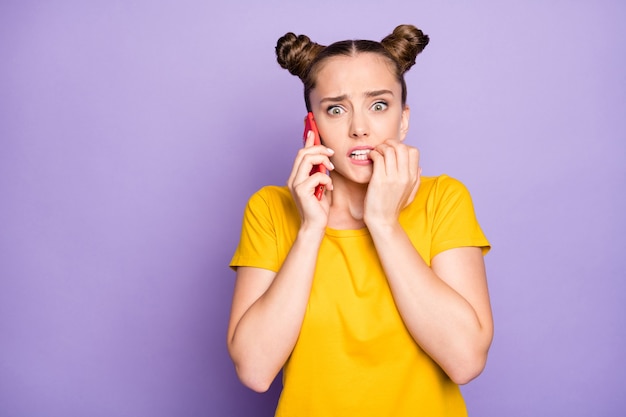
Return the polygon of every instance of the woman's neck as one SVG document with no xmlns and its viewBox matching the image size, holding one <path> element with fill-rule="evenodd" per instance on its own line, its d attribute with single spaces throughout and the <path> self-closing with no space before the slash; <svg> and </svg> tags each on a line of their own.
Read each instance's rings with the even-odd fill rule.
<svg viewBox="0 0 626 417">
<path fill-rule="evenodd" d="M 359 229 L 366 226 L 363 220 L 365 195 L 367 191 L 367 184 L 360 184 L 343 180 L 336 181 L 334 178 L 333 183 L 333 190 L 331 194 L 331 201 L 328 227 L 335 229 Z"/>
</svg>

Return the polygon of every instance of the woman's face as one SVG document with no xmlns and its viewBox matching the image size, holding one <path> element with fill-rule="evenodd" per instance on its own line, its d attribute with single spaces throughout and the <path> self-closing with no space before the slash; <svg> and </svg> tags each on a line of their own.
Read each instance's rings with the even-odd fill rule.
<svg viewBox="0 0 626 417">
<path fill-rule="evenodd" d="M 368 183 L 372 174 L 372 162 L 368 157 L 369 151 L 386 140 L 404 140 L 408 131 L 409 119 L 409 108 L 402 105 L 400 84 L 395 77 L 386 58 L 374 53 L 361 53 L 353 57 L 339 56 L 330 58 L 323 63 L 317 75 L 316 86 L 310 93 L 311 105 L 324 145 L 334 150 L 335 154 L 331 159 L 335 167 L 333 174 L 342 176 L 351 181 L 359 183 Z"/>
</svg>

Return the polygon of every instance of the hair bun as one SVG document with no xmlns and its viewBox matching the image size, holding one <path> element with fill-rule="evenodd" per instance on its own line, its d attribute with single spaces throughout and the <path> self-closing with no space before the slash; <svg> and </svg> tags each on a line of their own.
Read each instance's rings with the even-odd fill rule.
<svg viewBox="0 0 626 417">
<path fill-rule="evenodd" d="M 310 67 L 311 62 L 324 47 L 310 40 L 309 36 L 303 35 L 299 35 L 289 32 L 277 40 L 276 51 L 277 60 L 281 67 L 288 70 L 291 74 L 297 76 L 303 80 Z"/>
<path fill-rule="evenodd" d="M 429 41 L 429 37 L 416 27 L 412 25 L 403 24 L 396 27 L 392 33 L 384 38 L 381 42 L 383 46 L 396 61 L 401 69 L 401 73 L 408 71 L 415 63 L 417 55 L 420 54 L 427 45 Z"/>
</svg>

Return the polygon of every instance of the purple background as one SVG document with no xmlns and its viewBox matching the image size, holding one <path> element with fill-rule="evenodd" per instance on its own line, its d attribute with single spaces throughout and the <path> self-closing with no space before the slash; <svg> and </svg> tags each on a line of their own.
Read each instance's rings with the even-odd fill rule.
<svg viewBox="0 0 626 417">
<path fill-rule="evenodd" d="M 278 382 L 267 395 L 254 394 L 238 383 L 224 344 L 234 274 L 226 267 L 238 239 L 242 212 L 248 196 L 265 183 L 284 184 L 300 140 L 304 110 L 300 82 L 276 65 L 273 48 L 278 37 L 288 31 L 304 32 L 321 43 L 347 38 L 382 38 L 398 24 L 408 22 L 422 27 L 433 39 L 407 77 L 413 119 L 409 142 L 420 148 L 425 175 L 447 173 L 459 178 L 471 189 L 480 221 L 495 249 L 486 257 L 497 332 L 484 375 L 463 388 L 471 416 L 616 416 L 626 410 L 623 376 L 626 370 L 626 257 L 624 253 L 626 198 L 626 3 L 622 1 L 534 1 L 506 5 L 499 1 L 450 2 L 422 1 L 212 2 L 196 0 L 170 1 L 1 1 L 0 8 L 0 417 L 65 416 L 271 416 L 277 396 Z"/>
</svg>

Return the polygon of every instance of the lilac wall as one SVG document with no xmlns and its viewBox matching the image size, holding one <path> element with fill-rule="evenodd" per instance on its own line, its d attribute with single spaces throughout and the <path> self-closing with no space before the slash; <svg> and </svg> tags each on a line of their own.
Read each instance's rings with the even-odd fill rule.
<svg viewBox="0 0 626 417">
<path fill-rule="evenodd" d="M 625 235 L 626 131 L 626 3 L 619 1 L 526 2 L 507 6 L 498 1 L 453 2 L 417 1 L 318 1 L 314 7 L 301 2 L 267 2 L 147 1 L 8 1 L 0 4 L 0 416 L 152 416 L 271 416 L 277 390 L 257 395 L 239 385 L 225 350 L 225 330 L 234 275 L 226 267 L 238 237 L 242 210 L 249 195 L 264 183 L 284 183 L 300 140 L 303 107 L 299 82 L 274 62 L 274 41 L 286 31 L 304 32 L 323 43 L 343 38 L 382 38 L 398 23 L 413 22 L 430 34 L 433 40 L 407 78 L 413 119 L 410 142 L 420 147 L 425 174 L 449 173 L 463 180 L 473 193 L 479 217 L 495 248 L 487 258 L 497 331 L 487 369 L 480 378 L 464 388 L 472 416 L 615 416 L 626 409 L 622 381 L 626 366 L 626 278 Z"/>
</svg>

